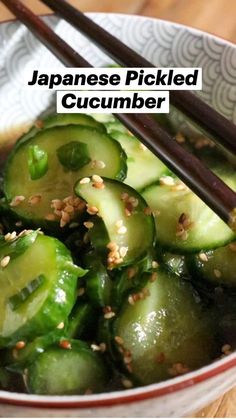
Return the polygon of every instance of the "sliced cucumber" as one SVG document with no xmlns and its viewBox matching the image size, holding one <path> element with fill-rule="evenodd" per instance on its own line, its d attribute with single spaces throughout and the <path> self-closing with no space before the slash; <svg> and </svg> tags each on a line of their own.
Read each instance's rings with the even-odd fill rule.
<svg viewBox="0 0 236 419">
<path fill-rule="evenodd" d="M 189 276 L 188 270 L 186 264 L 186 257 L 183 255 L 179 255 L 166 252 L 162 254 L 161 259 L 167 268 L 169 270 L 173 273 L 184 278 L 188 278 Z"/>
<path fill-rule="evenodd" d="M 126 157 L 120 145 L 113 139 L 95 129 L 73 125 L 63 127 L 58 127 L 45 130 L 42 131 L 27 141 L 17 144 L 10 155 L 7 162 L 5 173 L 4 191 L 9 204 L 13 202 L 15 197 L 22 196 L 22 201 L 18 202 L 18 205 L 11 206 L 12 211 L 20 217 L 29 221 L 37 225 L 42 225 L 47 220 L 55 218 L 55 222 L 59 222 L 61 213 L 51 208 L 52 200 L 57 199 L 62 200 L 69 196 L 73 195 L 73 187 L 76 180 L 81 177 L 97 174 L 108 176 L 111 178 L 123 179 L 126 174 Z M 30 179 L 28 153 L 29 147 L 37 147 L 47 153 L 48 159 L 48 169 L 43 176 L 35 180 Z M 79 160 L 78 147 L 76 150 L 76 157 L 75 159 L 74 147 L 75 142 L 78 145 L 83 145 L 83 155 Z M 67 163 L 63 158 L 63 165 L 61 151 L 66 145 L 67 147 L 64 157 L 67 158 Z M 76 212 L 70 213 L 70 219 L 77 215 L 81 210 L 76 208 Z M 99 168 L 96 164 L 97 162 L 103 165 Z M 73 145 L 68 151 L 68 145 L 72 146 Z M 86 163 L 89 156 L 89 164 Z M 81 166 L 82 160 L 85 164 Z M 33 201 L 36 195 L 36 202 Z M 79 167 L 78 171 L 75 167 Z"/>
<path fill-rule="evenodd" d="M 88 211 L 94 207 L 98 210 L 98 214 L 102 219 L 107 231 L 109 242 L 115 243 L 115 253 L 113 251 L 114 246 L 109 248 L 108 261 L 109 268 L 119 267 L 130 263 L 143 257 L 153 245 L 155 237 L 155 229 L 152 215 L 145 215 L 146 203 L 142 197 L 132 188 L 117 181 L 103 178 L 103 188 L 97 189 L 93 179 L 90 179 L 90 182 L 85 184 L 78 181 L 75 187 L 75 192 L 78 196 L 86 201 L 88 206 Z M 102 251 L 104 251 L 103 240 L 98 239 L 97 246 L 102 245 Z"/>
<path fill-rule="evenodd" d="M 112 281 L 108 274 L 108 273 L 105 267 L 99 259 L 98 255 L 93 252 L 86 256 L 86 260 L 85 267 L 90 269 L 89 270 L 88 274 L 84 277 L 85 283 L 86 292 L 91 303 L 96 307 L 103 307 L 107 306 L 111 304 L 110 300 L 112 287 Z"/>
<path fill-rule="evenodd" d="M 235 244 L 231 244 L 224 247 L 195 255 L 188 256 L 188 265 L 191 272 L 194 277 L 198 278 L 199 281 L 203 281 L 205 280 L 215 285 L 219 284 L 223 285 L 227 287 L 236 287 L 236 261 Z"/>
<path fill-rule="evenodd" d="M 157 235 L 157 241 L 165 248 L 178 253 L 191 253 L 206 249 L 213 249 L 224 245 L 230 242 L 234 239 L 235 235 L 232 231 L 200 198 L 187 188 L 183 188 L 183 190 L 177 190 L 176 186 L 160 185 L 153 185 L 146 189 L 142 194 L 153 212 L 157 214 L 155 216 Z M 236 189 L 236 181 L 235 172 L 223 177 L 224 182 L 229 185 L 232 189 Z"/>
<path fill-rule="evenodd" d="M 71 349 L 64 349 L 57 347 L 52 347 L 48 349 L 43 353 L 39 355 L 33 364 L 31 364 L 27 370 L 25 378 L 27 388 L 30 393 L 38 394 L 55 395 L 83 394 L 88 391 L 96 393 L 101 392 L 104 388 L 108 380 L 106 368 L 101 357 L 95 353 L 83 342 L 72 340 L 70 343 Z"/>
<path fill-rule="evenodd" d="M 0 323 L 0 346 L 4 346 L 12 344 L 23 339 L 31 339 L 47 332 L 54 328 L 67 317 L 71 310 L 75 300 L 77 282 L 77 278 L 84 275 L 87 272 L 74 265 L 69 252 L 63 244 L 56 239 L 42 235 L 39 235 L 33 244 L 19 256 L 17 258 L 11 257 L 9 263 L 0 269 L 0 281 L 1 287 L 0 310 L 1 314 Z M 5 250 L 1 255 L 1 261 L 5 260 L 7 256 Z"/>
<path fill-rule="evenodd" d="M 80 338 L 90 330 L 95 322 L 96 316 L 96 312 L 94 308 L 90 303 L 85 302 L 81 302 L 76 304 L 71 313 L 68 320 L 68 326 L 66 327 L 65 334 L 67 337 L 76 339 Z"/>
<path fill-rule="evenodd" d="M 102 132 L 106 131 L 103 125 L 88 115 L 82 114 L 54 114 L 46 117 L 41 120 L 39 124 L 41 127 L 35 125 L 25 134 L 18 141 L 24 142 L 31 138 L 41 131 L 41 130 L 59 126 L 74 125 L 78 125 L 95 128 Z"/>
<path fill-rule="evenodd" d="M 122 132 L 115 131 L 111 131 L 111 136 L 120 143 L 122 147 L 127 155 L 127 176 L 124 182 L 129 185 L 135 189 L 140 190 L 151 184 L 156 181 L 162 176 L 171 172 L 152 152 L 142 145 L 142 143 L 135 137 L 131 134 Z"/>
<path fill-rule="evenodd" d="M 114 322 L 113 327 L 114 337 L 120 337 L 120 343 L 118 340 L 118 348 L 122 345 L 126 365 L 140 384 L 151 384 L 188 371 L 209 363 L 215 354 L 215 343 L 211 316 L 204 310 L 200 299 L 189 283 L 185 282 L 178 277 L 159 268 L 157 275 L 157 281 L 149 283 L 145 287 L 151 294 L 144 299 L 137 301 L 132 305 L 125 303 L 119 315 Z"/>
</svg>

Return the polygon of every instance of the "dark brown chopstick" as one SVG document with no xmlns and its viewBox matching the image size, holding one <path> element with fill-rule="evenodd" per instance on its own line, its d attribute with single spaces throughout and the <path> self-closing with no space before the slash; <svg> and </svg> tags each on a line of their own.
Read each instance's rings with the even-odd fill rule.
<svg viewBox="0 0 236 419">
<path fill-rule="evenodd" d="M 63 0 L 40 0 L 48 6 L 85 35 L 102 49 L 119 64 L 129 67 L 155 67 L 155 66 L 116 38 L 70 4 Z M 188 91 L 170 91 L 170 102 L 178 109 L 182 112 L 201 129 L 209 135 L 213 141 L 218 142 L 232 153 L 236 155 L 236 126 L 231 122 L 200 99 L 200 98 Z"/>
<path fill-rule="evenodd" d="M 236 222 L 234 213 L 236 206 L 236 194 L 206 167 L 194 156 L 186 151 L 162 128 L 151 118 L 147 115 L 141 114 L 117 114 L 116 116 L 138 137 L 165 163 L 215 212 L 236 231 Z M 58 58 L 68 67 L 91 67 L 91 65 L 85 60 L 47 26 L 41 19 L 36 16 L 18 0 L 2 0 L 9 10 L 21 20 L 44 44 Z"/>
</svg>

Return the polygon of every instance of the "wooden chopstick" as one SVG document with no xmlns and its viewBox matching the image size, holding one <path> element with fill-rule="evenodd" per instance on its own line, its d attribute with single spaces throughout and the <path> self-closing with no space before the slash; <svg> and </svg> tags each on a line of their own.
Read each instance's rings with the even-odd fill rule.
<svg viewBox="0 0 236 419">
<path fill-rule="evenodd" d="M 185 150 L 162 128 L 151 118 L 147 115 L 141 114 L 116 114 L 120 121 L 132 132 L 152 151 L 178 175 L 197 195 L 236 232 L 236 218 L 235 214 L 236 204 L 236 194 L 215 175 L 207 168 L 193 155 Z M 48 26 L 41 19 L 36 16 L 18 0 L 1 0 L 13 14 L 28 27 L 33 34 L 40 39 L 47 48 L 68 67 L 90 67 L 92 66 L 76 52 Z"/>
<path fill-rule="evenodd" d="M 66 20 L 90 39 L 101 49 L 102 49 L 119 64 L 129 67 L 155 67 L 155 66 L 115 37 L 67 2 L 63 0 L 40 0 Z M 200 99 L 200 98 L 188 91 L 170 91 L 170 101 L 174 106 L 185 114 L 192 121 L 197 124 L 199 128 L 209 135 L 213 141 L 217 142 L 236 155 L 236 126 L 231 122 Z"/>
</svg>

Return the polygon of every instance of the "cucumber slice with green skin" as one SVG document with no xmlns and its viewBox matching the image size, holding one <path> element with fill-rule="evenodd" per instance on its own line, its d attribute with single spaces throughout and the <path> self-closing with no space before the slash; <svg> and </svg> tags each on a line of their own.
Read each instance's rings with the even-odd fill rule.
<svg viewBox="0 0 236 419">
<path fill-rule="evenodd" d="M 11 261 L 16 258 L 22 255 L 27 249 L 33 245 L 39 234 L 39 231 L 34 231 L 26 230 L 25 233 L 20 236 L 16 236 L 16 238 L 11 240 L 6 240 L 4 236 L 3 235 L 0 239 L 0 260 L 1 260 L 6 256 L 10 256 L 11 260 Z"/>
<path fill-rule="evenodd" d="M 71 313 L 68 320 L 68 324 L 65 331 L 65 335 L 69 338 L 74 338 L 78 339 L 82 337 L 86 332 L 87 330 L 91 329 L 92 326 L 96 317 L 96 311 L 95 311 L 93 306 L 90 304 L 86 302 L 82 302 L 77 304 L 76 304 Z"/>
<path fill-rule="evenodd" d="M 84 394 L 89 390 L 94 393 L 98 393 L 104 390 L 108 380 L 108 375 L 102 358 L 91 350 L 88 345 L 80 341 L 70 340 L 71 349 L 63 349 L 56 347 L 52 347 L 48 349 L 43 353 L 38 356 L 34 363 L 30 365 L 25 376 L 26 386 L 29 393 L 37 394 L 56 395 L 61 395 Z"/>
<path fill-rule="evenodd" d="M 189 275 L 188 270 L 186 264 L 186 257 L 183 255 L 179 255 L 166 252 L 162 254 L 161 259 L 167 268 L 171 272 L 183 278 L 189 278 Z"/>
<path fill-rule="evenodd" d="M 130 352 L 130 360 L 129 365 L 135 378 L 143 385 L 154 383 L 199 367 L 209 363 L 215 354 L 215 343 L 212 331 L 212 320 L 208 312 L 204 312 L 200 299 L 190 284 L 160 268 L 158 272 L 158 279 L 154 282 L 147 285 L 150 295 L 132 305 L 125 303 L 120 313 L 113 324 L 113 336 L 120 336 L 124 353 Z"/>
<path fill-rule="evenodd" d="M 196 255 L 192 255 L 188 257 L 187 261 L 189 269 L 192 274 L 194 278 L 196 278 L 200 281 L 206 281 L 216 286 L 220 284 L 220 285 L 228 287 L 236 287 L 236 258 L 235 249 L 232 245 L 227 245 L 227 246 L 206 252 L 202 255 L 201 253 Z"/>
<path fill-rule="evenodd" d="M 43 118 L 40 122 L 41 127 L 34 126 L 25 134 L 19 139 L 20 142 L 24 142 L 35 136 L 37 134 L 42 130 L 58 126 L 75 125 L 79 125 L 94 128 L 102 132 L 106 131 L 104 126 L 93 118 L 88 115 L 82 114 L 54 114 Z"/>
<path fill-rule="evenodd" d="M 170 171 L 151 151 L 144 147 L 140 141 L 135 137 L 131 134 L 122 132 L 115 131 L 111 131 L 110 135 L 119 142 L 127 155 L 127 176 L 124 182 L 132 187 L 137 190 L 141 190 L 151 184 L 155 182 L 162 176 L 170 173 Z"/>
<path fill-rule="evenodd" d="M 54 328 L 68 316 L 74 304 L 76 295 L 77 279 L 87 272 L 75 265 L 74 266 L 70 253 L 64 245 L 56 239 L 42 235 L 38 235 L 37 239 L 26 251 L 16 258 L 12 258 L 6 267 L 1 267 L 0 272 L 1 293 L 0 304 L 1 315 L 0 324 L 0 347 L 13 345 L 20 340 L 30 340 L 35 337 L 48 332 Z M 40 276 L 43 276 L 43 280 L 38 287 L 30 289 L 30 283 Z M 17 296 L 17 305 L 13 304 L 16 299 Z"/>
<path fill-rule="evenodd" d="M 103 189 L 94 187 L 94 183 L 92 179 L 87 184 L 77 182 L 75 186 L 75 193 L 88 203 L 88 208 L 96 207 L 99 215 L 102 219 L 107 231 L 109 242 L 115 243 L 119 248 L 119 255 L 115 256 L 114 262 L 109 258 L 113 258 L 111 250 L 108 254 L 108 268 L 111 269 L 131 264 L 131 263 L 144 257 L 154 244 L 155 236 L 155 230 L 154 221 L 152 215 L 145 215 L 146 203 L 142 197 L 133 189 L 127 185 L 111 179 L 103 178 Z M 129 207 L 129 216 L 126 211 Z M 122 250 L 124 250 L 128 253 L 124 254 Z M 99 247 L 100 240 L 97 244 Z M 102 249 L 104 252 L 104 245 Z"/>
<path fill-rule="evenodd" d="M 42 225 L 49 214 L 55 214 L 51 206 L 51 200 L 56 199 L 62 200 L 73 194 L 73 188 L 75 181 L 79 178 L 95 174 L 108 176 L 111 178 L 124 179 L 126 172 L 126 157 L 119 143 L 107 135 L 91 128 L 70 125 L 65 127 L 57 127 L 42 131 L 28 141 L 16 145 L 9 157 L 7 163 L 5 173 L 4 191 L 9 204 L 16 196 L 22 195 L 25 199 L 20 204 L 11 208 L 18 216 L 27 220 L 37 225 Z M 61 147 L 76 141 L 80 144 L 84 144 L 87 148 L 90 162 L 78 170 L 68 170 L 60 162 L 57 155 L 57 150 Z M 30 179 L 28 165 L 28 147 L 37 145 L 48 154 L 48 170 L 43 177 L 36 180 Z M 34 205 L 29 202 L 29 198 L 36 195 L 40 196 L 39 202 Z M 105 166 L 104 168 L 93 167 L 94 161 L 103 162 Z M 59 223 L 60 216 L 56 217 Z"/>
<path fill-rule="evenodd" d="M 146 189 L 142 194 L 153 212 L 158 213 L 155 217 L 158 243 L 164 248 L 177 253 L 194 253 L 203 250 L 218 248 L 234 240 L 235 236 L 233 232 L 198 196 L 188 189 L 176 190 L 175 187 L 166 185 L 153 185 Z M 236 190 L 236 182 L 235 173 L 222 177 L 224 182 L 229 185 L 232 189 Z M 186 230 L 182 228 L 184 217 L 186 220 Z"/>
<path fill-rule="evenodd" d="M 84 260 L 84 267 L 89 270 L 88 274 L 84 277 L 86 293 L 93 306 L 98 307 L 103 307 L 107 306 L 111 304 L 111 292 L 113 285 L 111 278 L 110 278 L 106 269 L 99 257 L 95 252 L 90 252 L 85 255 Z"/>
</svg>

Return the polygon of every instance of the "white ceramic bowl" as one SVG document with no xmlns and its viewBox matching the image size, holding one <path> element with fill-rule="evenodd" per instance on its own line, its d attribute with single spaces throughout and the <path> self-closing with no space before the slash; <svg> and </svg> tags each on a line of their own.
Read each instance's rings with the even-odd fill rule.
<svg viewBox="0 0 236 419">
<path fill-rule="evenodd" d="M 188 415 L 208 404 L 236 384 L 236 353 L 197 371 L 160 383 L 134 389 L 97 395 L 52 397 L 19 394 L 0 391 L 0 416 L 23 417 L 39 416 L 86 417 L 180 417 Z M 176 66 L 183 67 L 198 66 L 203 67 L 204 88 L 201 96 L 219 111 L 236 122 L 236 48 L 233 44 L 208 34 L 183 26 L 160 20 L 135 16 L 108 14 L 92 14 L 91 16 L 100 24 L 158 66 Z M 47 108 L 53 106 L 53 96 L 48 92 L 24 90 L 24 71 L 28 68 L 32 69 L 54 67 L 59 64 L 51 54 L 22 26 L 17 22 L 7 22 L 0 25 L 0 143 L 10 142 Z M 96 67 L 108 64 L 110 60 L 66 23 L 54 17 L 45 18 L 68 43 Z"/>
</svg>

